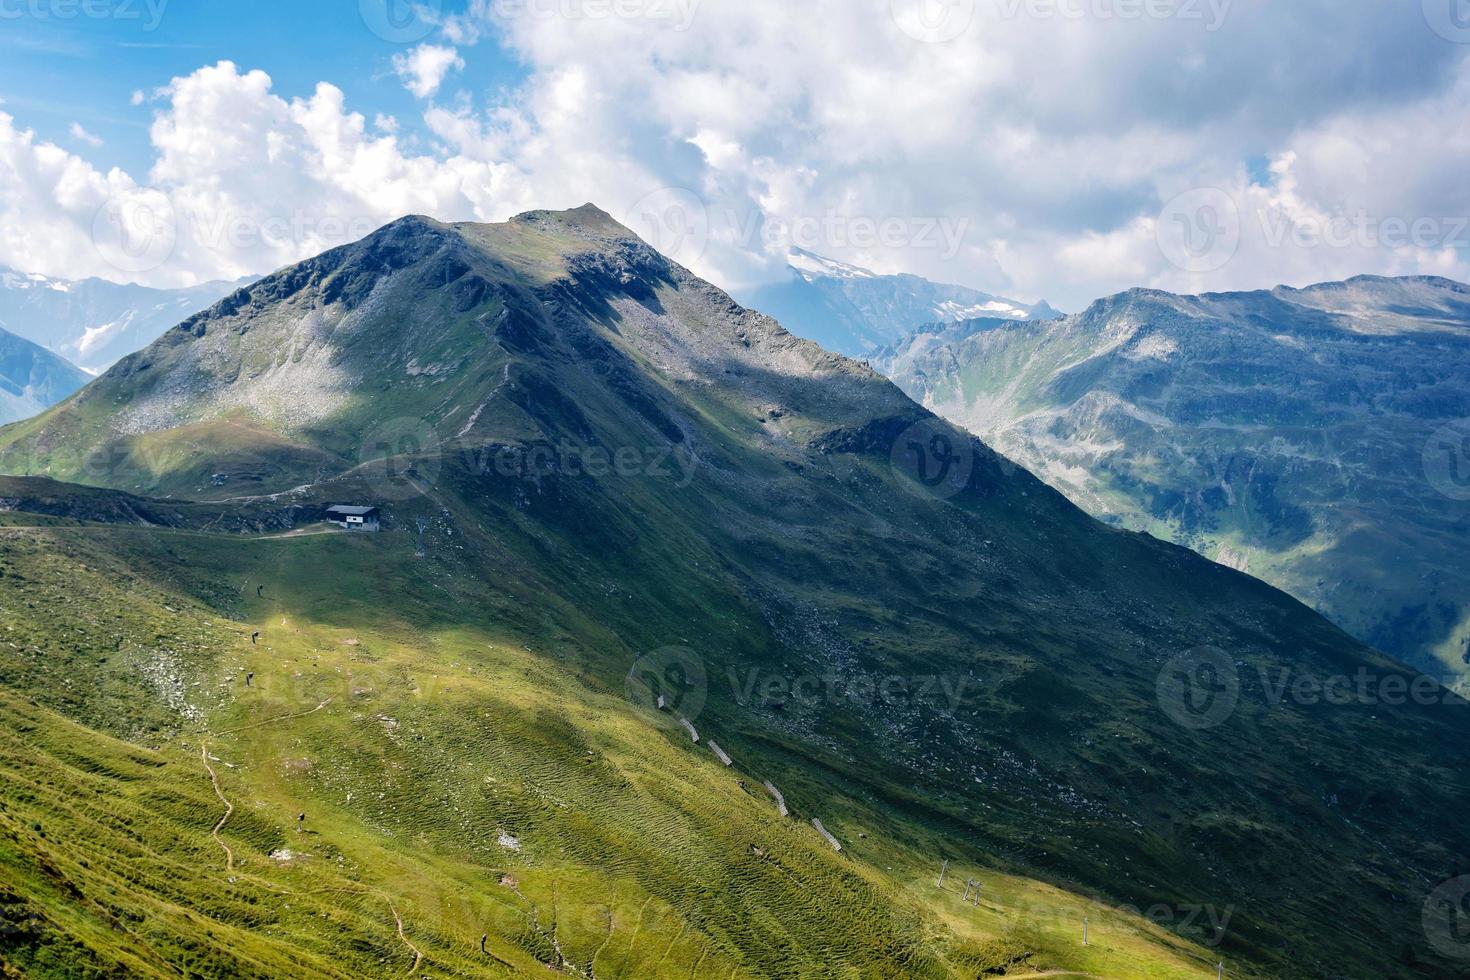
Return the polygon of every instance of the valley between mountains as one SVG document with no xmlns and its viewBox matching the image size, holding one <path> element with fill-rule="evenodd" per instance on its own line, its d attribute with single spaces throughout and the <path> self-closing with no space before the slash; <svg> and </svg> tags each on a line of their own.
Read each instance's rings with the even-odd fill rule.
<svg viewBox="0 0 1470 980">
<path fill-rule="evenodd" d="M 682 269 L 591 205 L 485 226 L 411 217 L 235 291 L 40 415 L 0 431 L 0 965 L 20 976 L 503 976 L 552 972 L 585 977 L 1456 977 L 1464 967 L 1435 933 L 1446 883 L 1469 869 L 1470 715 L 1463 701 L 1274 588 L 1173 544 L 1094 520 L 1041 480 L 916 403 L 869 367 L 804 341 Z M 1276 685 L 1342 677 L 1433 695 L 1306 700 Z M 336 503 L 378 507 L 381 533 L 350 533 L 321 522 Z"/>
<path fill-rule="evenodd" d="M 1457 687 L 1470 681 L 1470 457 L 1470 393 L 1470 287 L 1438 277 L 1364 277 L 1306 288 L 1188 296 L 1139 289 L 1098 301 L 1075 317 L 1021 324 L 989 319 L 925 328 L 873 356 L 873 364 L 919 401 L 1030 469 L 1100 519 L 1175 541 L 1285 589 L 1369 644 Z"/>
</svg>

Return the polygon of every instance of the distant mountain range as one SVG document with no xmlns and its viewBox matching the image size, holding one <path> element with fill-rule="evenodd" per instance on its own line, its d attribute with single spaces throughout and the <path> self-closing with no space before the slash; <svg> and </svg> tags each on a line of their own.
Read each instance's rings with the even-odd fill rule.
<svg viewBox="0 0 1470 980">
<path fill-rule="evenodd" d="M 856 357 L 894 342 L 922 325 L 934 322 L 954 322 L 984 316 L 1024 320 L 1054 318 L 1062 315 L 1044 302 L 1026 304 L 963 286 L 941 284 L 910 274 L 882 275 L 797 248 L 791 251 L 788 280 L 752 290 L 740 297 L 745 304 L 773 316 L 796 335 L 815 341 L 830 350 Z"/>
<path fill-rule="evenodd" d="M 91 379 L 89 374 L 38 345 L 0 328 L 0 425 L 35 415 L 75 392 Z"/>
<path fill-rule="evenodd" d="M 144 347 L 181 320 L 201 310 L 253 280 L 249 277 L 235 282 L 213 281 L 182 289 L 157 289 L 131 284 L 121 284 L 95 278 L 73 281 L 0 269 L 0 327 L 46 348 L 95 375 L 122 357 Z"/>
<path fill-rule="evenodd" d="M 1362 278 L 1310 287 L 1184 297 L 1140 288 L 1099 301 L 1082 313 L 1052 322 L 1011 323 L 990 319 L 927 327 L 874 356 L 873 363 L 918 401 L 977 434 L 1104 520 L 1163 536 L 1277 585 L 1323 612 L 1362 639 L 1425 670 L 1440 675 L 1465 671 L 1470 652 L 1470 389 L 1470 287 L 1441 278 Z"/>
</svg>

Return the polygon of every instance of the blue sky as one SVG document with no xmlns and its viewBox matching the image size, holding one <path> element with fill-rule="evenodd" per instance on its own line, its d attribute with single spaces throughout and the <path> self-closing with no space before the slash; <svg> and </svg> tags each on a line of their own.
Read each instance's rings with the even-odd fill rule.
<svg viewBox="0 0 1470 980">
<path fill-rule="evenodd" d="M 406 46 L 379 37 L 366 28 L 357 0 L 254 0 L 109 0 L 97 7 L 109 16 L 83 16 L 80 0 L 74 5 L 34 4 L 45 16 L 32 16 L 33 0 L 5 0 L 0 10 L 27 14 L 0 20 L 0 105 L 48 140 L 88 151 L 88 158 L 101 167 L 118 166 L 142 175 L 153 162 L 147 134 L 153 108 L 130 104 L 133 91 L 152 92 L 172 79 L 224 58 L 271 74 L 280 92 L 308 94 L 319 80 L 329 79 L 345 92 L 351 105 L 363 112 L 393 114 L 412 128 L 415 120 L 415 98 L 400 85 L 391 61 Z M 463 89 L 495 95 L 525 78 L 525 72 L 513 56 L 487 43 L 462 72 Z M 104 141 L 102 147 L 91 149 L 68 134 L 74 121 Z M 415 14 L 406 4 L 400 14 L 410 24 Z M 463 5 L 440 8 L 451 13 Z"/>
<path fill-rule="evenodd" d="M 736 291 L 782 278 L 790 246 L 886 272 L 906 271 L 1074 310 L 1101 295 L 1140 285 L 1190 292 L 1310 283 L 1365 273 L 1470 276 L 1470 22 L 1453 16 L 1468 0 L 1291 0 L 424 0 L 406 32 L 382 27 L 404 0 L 168 0 L 0 0 L 0 265 L 52 275 L 175 285 L 273 270 L 414 210 L 448 220 L 500 220 L 526 209 L 597 203 L 697 272 Z"/>
</svg>

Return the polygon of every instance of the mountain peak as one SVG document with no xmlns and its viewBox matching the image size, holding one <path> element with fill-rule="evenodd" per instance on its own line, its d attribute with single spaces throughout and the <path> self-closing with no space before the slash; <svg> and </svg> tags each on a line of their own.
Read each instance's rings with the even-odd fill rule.
<svg viewBox="0 0 1470 980">
<path fill-rule="evenodd" d="M 381 232 L 393 229 L 418 229 L 443 230 L 451 226 L 430 216 L 416 213 L 412 213 L 403 216 L 382 226 L 377 232 Z"/>
<path fill-rule="evenodd" d="M 432 253 L 452 238 L 485 240 L 501 237 L 497 232 L 531 229 L 556 236 L 567 236 L 580 241 L 611 242 L 639 239 L 636 234 L 597 205 L 589 202 L 575 208 L 561 210 L 537 209 L 517 214 L 502 222 L 446 222 L 423 214 L 409 214 L 383 225 L 360 241 L 343 246 L 349 249 L 372 243 L 417 241 Z"/>
<path fill-rule="evenodd" d="M 1050 304 L 1047 300 L 1043 298 L 1036 303 L 1031 309 L 1032 319 L 1041 320 L 1053 320 L 1063 318 L 1065 314 Z"/>
<path fill-rule="evenodd" d="M 608 240 L 637 239 L 636 234 L 594 203 L 589 202 L 575 208 L 560 210 L 537 209 L 519 214 L 511 218 L 508 224 L 534 226 L 572 233 L 582 237 L 588 236 Z"/>
</svg>

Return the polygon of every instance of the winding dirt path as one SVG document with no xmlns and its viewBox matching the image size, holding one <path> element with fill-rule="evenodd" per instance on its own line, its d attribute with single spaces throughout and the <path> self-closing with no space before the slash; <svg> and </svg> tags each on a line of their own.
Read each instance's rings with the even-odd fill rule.
<svg viewBox="0 0 1470 980">
<path fill-rule="evenodd" d="M 211 836 L 225 852 L 227 861 L 226 867 L 227 873 L 234 873 L 235 861 L 233 851 L 220 836 L 220 832 L 234 812 L 234 806 L 223 793 L 216 770 L 210 763 L 207 735 L 201 746 L 201 759 L 209 776 L 214 792 L 225 808 L 225 812 L 211 830 Z M 415 955 L 408 975 L 415 975 L 423 960 L 423 953 L 407 938 L 404 923 L 393 902 L 387 895 L 378 890 L 363 887 L 363 891 L 374 892 L 386 902 L 394 919 L 398 939 Z M 333 699 L 328 698 L 309 710 L 279 716 L 231 729 L 220 731 L 217 735 L 233 734 L 313 714 L 327 707 Z M 356 888 L 320 889 L 324 890 L 354 891 Z"/>
<path fill-rule="evenodd" d="M 201 746 L 201 758 L 210 778 L 213 789 L 217 797 L 225 807 L 225 811 L 211 831 L 211 836 L 225 852 L 227 860 L 226 873 L 234 873 L 234 857 L 232 849 L 225 843 L 220 835 L 220 831 L 229 819 L 234 809 L 233 805 L 223 794 L 216 772 L 210 763 L 207 739 Z"/>
<path fill-rule="evenodd" d="M 226 809 L 209 834 L 226 854 L 226 872 L 232 874 L 235 870 L 235 859 L 232 849 L 225 843 L 220 833 L 234 812 L 234 805 L 224 794 L 216 771 L 211 764 L 209 752 L 209 738 L 207 734 L 201 742 L 201 759 L 209 777 L 214 793 Z M 307 716 L 323 709 L 332 701 L 331 697 L 311 709 L 270 719 L 233 729 L 222 731 L 218 735 L 231 734 L 295 718 Z"/>
<path fill-rule="evenodd" d="M 403 922 L 392 901 L 384 897 L 394 918 L 399 939 L 414 955 L 414 961 L 407 975 L 415 974 L 421 963 L 423 956 L 420 950 L 409 941 L 406 936 Z"/>
</svg>

